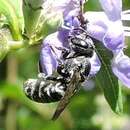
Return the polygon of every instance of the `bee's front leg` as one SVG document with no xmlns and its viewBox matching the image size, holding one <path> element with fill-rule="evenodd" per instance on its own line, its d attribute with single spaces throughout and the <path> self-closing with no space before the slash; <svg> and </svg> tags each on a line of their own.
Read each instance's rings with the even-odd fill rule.
<svg viewBox="0 0 130 130">
<path fill-rule="evenodd" d="M 82 64 L 81 75 L 81 82 L 84 82 L 89 76 L 91 68 L 91 64 L 90 64 L 89 60 L 87 60 Z"/>
</svg>

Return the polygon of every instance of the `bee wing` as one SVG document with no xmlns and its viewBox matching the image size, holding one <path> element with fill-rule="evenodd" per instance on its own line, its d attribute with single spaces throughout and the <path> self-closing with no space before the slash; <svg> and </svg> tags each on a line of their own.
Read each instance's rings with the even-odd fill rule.
<svg viewBox="0 0 130 130">
<path fill-rule="evenodd" d="M 60 101 L 58 105 L 54 114 L 53 115 L 52 120 L 56 120 L 63 111 L 68 104 L 69 104 L 71 97 L 75 94 L 77 89 L 78 89 L 79 85 L 80 81 L 79 83 L 80 79 L 80 72 L 76 70 L 73 75 L 70 83 L 68 86 L 66 92 L 65 90 L 65 95 L 64 96 Z"/>
</svg>

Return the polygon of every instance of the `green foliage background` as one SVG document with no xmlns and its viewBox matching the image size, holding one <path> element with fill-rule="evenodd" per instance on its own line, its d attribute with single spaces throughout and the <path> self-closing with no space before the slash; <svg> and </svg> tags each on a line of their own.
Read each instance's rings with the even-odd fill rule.
<svg viewBox="0 0 130 130">
<path fill-rule="evenodd" d="M 9 47 L 4 44 L 3 49 L 0 53 L 4 58 L 0 64 L 0 130 L 130 130 L 130 90 L 127 89 L 119 83 L 119 87 L 123 88 L 123 95 L 124 111 L 121 115 L 117 115 L 112 111 L 119 113 L 120 105 L 114 106 L 110 98 L 111 94 L 111 90 L 107 88 L 100 89 L 101 86 L 96 82 L 95 87 L 90 89 L 82 89 L 78 94 L 74 96 L 69 105 L 65 110 L 58 120 L 54 122 L 50 120 L 56 108 L 57 103 L 47 104 L 39 104 L 31 101 L 24 95 L 22 87 L 23 87 L 23 82 L 29 78 L 35 78 L 38 72 L 37 67 L 39 56 L 40 44 L 37 45 L 37 43 L 41 43 L 42 39 L 47 35 L 55 31 L 56 31 L 57 26 L 46 24 L 42 25 L 41 30 L 37 30 L 35 22 L 39 16 L 37 14 L 37 12 L 31 10 L 27 7 L 24 7 L 24 16 L 26 20 L 25 25 L 23 23 L 23 17 L 20 8 L 16 8 L 17 12 L 19 12 L 14 15 L 8 15 L 8 11 L 15 11 L 11 8 L 9 8 L 3 12 L 1 12 L 2 9 L 0 5 L 0 12 L 5 14 L 6 19 L 4 19 L 4 23 L 12 23 L 6 25 L 9 26 L 14 33 L 3 30 L 2 35 L 2 39 L 4 36 L 4 42 L 1 43 L 7 43 L 7 39 L 4 34 L 8 35 L 8 39 L 20 42 L 16 48 L 12 45 L 13 46 Z M 85 10 L 101 10 L 99 3 L 95 0 L 89 0 L 85 6 Z M 130 8 L 130 4 L 128 0 L 123 0 L 123 9 L 126 9 Z M 130 48 L 129 39 L 126 39 L 126 43 L 128 47 L 125 52 L 130 56 Z M 18 0 L 3 0 L 5 3 L 9 1 L 15 5 L 22 1 Z M 30 11 L 35 17 L 36 15 L 35 20 L 28 22 L 33 16 L 29 16 Z M 26 35 L 23 39 L 22 32 L 26 30 Z M 107 90 L 107 94 L 105 96 L 108 102 L 108 104 L 103 95 Z M 106 80 L 104 79 L 99 75 L 99 80 Z M 2 27 L 2 23 L 0 20 L 0 28 Z M 15 25 L 19 25 L 20 22 L 20 28 Z M 10 32 L 13 36 L 10 38 Z M 8 50 L 12 47 L 13 49 L 10 51 Z M 27 1 L 34 1 L 32 0 L 24 0 Z M 0 36 L 0 42 L 1 40 L 1 34 Z M 14 49 L 16 51 L 11 51 Z M 110 106 L 113 110 L 110 109 Z M 41 2 L 40 0 L 37 2 Z M 16 49 L 21 48 L 23 49 Z"/>
</svg>

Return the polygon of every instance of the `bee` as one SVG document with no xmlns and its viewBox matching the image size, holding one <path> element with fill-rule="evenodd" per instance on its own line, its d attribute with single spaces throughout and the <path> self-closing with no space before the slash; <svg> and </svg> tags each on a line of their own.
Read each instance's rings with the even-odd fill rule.
<svg viewBox="0 0 130 130">
<path fill-rule="evenodd" d="M 70 46 L 70 48 L 69 49 L 63 48 L 58 48 L 62 50 L 62 56 L 65 61 L 66 64 L 63 65 L 67 65 L 67 69 L 71 74 L 70 79 L 71 79 L 67 87 L 64 95 L 61 99 L 52 118 L 52 120 L 56 120 L 58 118 L 62 111 L 63 111 L 70 101 L 71 97 L 80 89 L 81 83 L 85 81 L 86 80 L 88 80 L 90 71 L 91 69 L 91 65 L 89 61 L 89 57 L 90 58 L 93 56 L 95 47 L 94 48 L 94 44 L 92 40 L 86 33 L 82 34 L 80 32 L 80 35 L 74 35 L 70 36 L 69 42 Z M 62 74 L 61 70 L 59 73 L 62 75 Z"/>
<path fill-rule="evenodd" d="M 71 97 L 75 94 L 80 87 L 82 82 L 86 80 L 88 80 L 91 68 L 91 63 L 90 65 L 89 59 L 93 56 L 94 50 L 94 44 L 92 40 L 86 33 L 84 30 L 79 28 L 74 30 L 75 34 L 73 34 L 68 37 L 69 47 L 70 48 L 58 47 L 56 48 L 60 50 L 61 50 L 62 54 L 61 59 L 63 60 L 58 60 L 58 65 L 56 70 L 56 74 L 52 74 L 51 76 L 46 76 L 44 73 L 40 73 L 37 79 L 31 79 L 27 80 L 24 84 L 24 91 L 27 97 L 34 101 L 42 103 L 48 103 L 60 101 L 56 110 L 52 118 L 54 120 L 56 120 L 60 114 L 62 112 L 69 102 Z"/>
</svg>

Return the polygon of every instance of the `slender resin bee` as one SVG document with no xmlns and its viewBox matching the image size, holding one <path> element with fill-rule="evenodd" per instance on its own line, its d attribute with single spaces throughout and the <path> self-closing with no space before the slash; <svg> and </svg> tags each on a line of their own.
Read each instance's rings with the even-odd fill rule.
<svg viewBox="0 0 130 130">
<path fill-rule="evenodd" d="M 90 59 L 93 55 L 94 51 L 94 44 L 92 40 L 89 36 L 86 35 L 86 31 L 85 33 L 80 33 L 80 35 L 74 35 L 70 36 L 69 42 L 70 46 L 70 48 L 68 49 L 64 48 L 58 48 L 61 49 L 63 54 L 62 55 L 65 60 L 65 67 L 67 64 L 67 66 L 67 70 L 71 70 L 69 71 L 71 74 L 70 79 L 71 79 L 68 85 L 67 86 L 64 96 L 61 99 L 54 114 L 52 118 L 52 120 L 56 120 L 59 116 L 60 114 L 65 108 L 68 104 L 70 100 L 70 99 L 80 87 L 82 82 L 85 82 L 83 81 L 88 80 L 91 67 L 91 65 L 89 61 L 89 57 Z M 60 73 L 62 76 L 61 70 Z M 68 69 L 68 68 L 72 68 L 70 69 Z"/>
<path fill-rule="evenodd" d="M 70 35 L 68 39 L 69 44 L 69 48 L 65 48 L 61 47 L 57 48 L 57 49 L 61 50 L 62 54 L 62 58 L 61 56 L 62 61 L 58 60 L 58 64 L 56 72 L 56 74 L 49 76 L 45 76 L 45 74 L 44 73 L 40 73 L 38 77 L 38 79 L 31 79 L 27 80 L 24 84 L 24 89 L 26 96 L 33 100 L 37 102 L 44 103 L 48 103 L 52 102 L 61 101 L 60 102 L 55 113 L 53 117 L 54 120 L 58 117 L 68 103 L 70 98 L 72 97 L 75 92 L 79 89 L 80 83 L 84 82 L 87 78 L 88 79 L 91 67 L 89 60 L 93 55 L 94 51 L 94 45 L 92 40 L 83 30 L 83 29 L 78 28 L 80 29 L 75 29 L 76 34 Z M 82 33 L 79 31 L 83 31 Z"/>
</svg>

